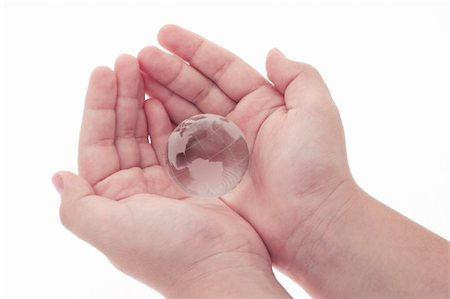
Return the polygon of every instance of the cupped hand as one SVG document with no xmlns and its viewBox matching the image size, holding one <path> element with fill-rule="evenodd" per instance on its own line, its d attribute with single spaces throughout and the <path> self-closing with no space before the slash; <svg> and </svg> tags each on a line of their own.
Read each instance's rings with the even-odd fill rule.
<svg viewBox="0 0 450 299">
<path fill-rule="evenodd" d="M 219 199 L 203 200 L 186 197 L 171 181 L 164 168 L 167 137 L 173 127 L 163 105 L 156 99 L 144 101 L 144 88 L 137 59 L 124 54 L 116 60 L 115 72 L 105 67 L 96 68 L 92 73 L 87 93 L 79 144 L 79 176 L 66 172 L 56 173 L 53 180 L 62 195 L 60 214 L 62 222 L 68 229 L 103 252 L 117 268 L 169 296 L 176 296 L 177 292 L 189 294 L 188 288 L 199 284 L 208 276 L 233 272 L 229 277 L 238 277 L 237 272 L 247 272 L 246 277 L 252 277 L 251 271 L 265 272 L 272 276 L 270 259 L 264 244 L 251 226 Z"/>
<path fill-rule="evenodd" d="M 268 80 L 234 54 L 191 32 L 173 25 L 166 25 L 159 33 L 159 41 L 173 56 L 154 47 L 143 48 L 138 57 L 144 78 L 146 93 L 162 102 L 173 124 L 177 124 L 188 117 L 200 113 L 213 113 L 225 116 L 236 123 L 242 130 L 247 140 L 251 156 L 248 170 L 239 186 L 232 192 L 222 197 L 223 201 L 247 220 L 258 232 L 267 246 L 275 264 L 286 267 L 294 258 L 304 238 L 308 238 L 308 232 L 317 226 L 326 225 L 327 219 L 335 216 L 322 213 L 330 203 L 333 194 L 343 188 L 353 189 L 355 185 L 348 168 L 343 130 L 338 111 L 323 80 L 317 71 L 309 65 L 292 61 L 275 49 L 269 52 L 266 63 Z"/>
</svg>

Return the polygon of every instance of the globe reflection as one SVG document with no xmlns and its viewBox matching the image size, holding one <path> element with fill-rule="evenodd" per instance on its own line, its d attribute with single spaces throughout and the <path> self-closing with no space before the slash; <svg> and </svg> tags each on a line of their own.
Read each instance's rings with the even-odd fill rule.
<svg viewBox="0 0 450 299">
<path fill-rule="evenodd" d="M 226 194 L 235 188 L 241 180 L 247 168 L 249 160 L 249 154 L 247 144 L 240 129 L 232 122 L 219 115 L 207 114 L 200 114 L 189 118 L 180 123 L 170 135 L 168 141 L 168 153 L 167 158 L 171 176 L 176 183 L 187 193 L 193 196 L 204 197 L 217 197 Z"/>
</svg>

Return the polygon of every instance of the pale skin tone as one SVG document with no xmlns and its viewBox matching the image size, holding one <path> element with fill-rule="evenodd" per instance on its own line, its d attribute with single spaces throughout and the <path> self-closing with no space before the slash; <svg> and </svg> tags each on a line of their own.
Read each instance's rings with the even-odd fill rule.
<svg viewBox="0 0 450 299">
<path fill-rule="evenodd" d="M 172 55 L 153 47 L 144 48 L 136 58 L 124 54 L 117 59 L 114 71 L 102 66 L 92 72 L 86 99 L 79 146 L 79 176 L 66 172 L 57 173 L 52 180 L 62 195 L 61 220 L 68 229 L 103 252 L 117 268 L 154 288 L 167 297 L 219 298 L 224 297 L 273 298 L 290 297 L 273 276 L 272 264 L 299 283 L 314 297 L 356 298 L 385 297 L 448 298 L 449 243 L 379 203 L 358 187 L 351 175 L 347 162 L 344 135 L 338 111 L 323 80 L 313 66 L 289 60 L 277 50 L 269 51 L 266 63 L 268 80 L 235 55 L 191 32 L 171 24 L 162 28 L 158 37 L 160 42 Z M 225 116 L 241 128 L 248 142 L 250 153 L 249 169 L 237 189 L 221 198 L 204 200 L 188 197 L 173 183 L 168 175 L 165 156 L 168 136 L 176 124 L 188 117 L 200 113 L 213 113 Z M 151 99 L 143 101 L 146 93 Z"/>
</svg>

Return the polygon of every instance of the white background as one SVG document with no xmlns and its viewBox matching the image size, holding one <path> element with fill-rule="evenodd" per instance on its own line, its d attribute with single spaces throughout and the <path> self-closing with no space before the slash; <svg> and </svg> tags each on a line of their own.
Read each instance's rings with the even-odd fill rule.
<svg viewBox="0 0 450 299">
<path fill-rule="evenodd" d="M 59 198 L 50 181 L 52 173 L 62 169 L 76 171 L 77 140 L 86 85 L 91 69 L 100 64 L 112 66 L 116 56 L 122 53 L 136 54 L 144 46 L 155 43 L 158 28 L 167 23 L 176 23 L 197 32 L 235 52 L 264 74 L 265 54 L 273 47 L 278 47 L 290 58 L 310 63 L 320 70 L 340 110 L 346 131 L 349 159 L 354 176 L 361 186 L 378 199 L 436 233 L 449 238 L 448 182 L 449 12 L 446 3 L 311 3 L 162 3 L 150 2 L 113 4 L 104 2 L 30 4 L 2 1 L 0 7 L 1 52 L 0 119 L 0 222 L 0 296 L 7 298 L 140 298 L 159 297 L 157 293 L 119 272 L 95 249 L 73 236 L 60 225 L 58 215 Z M 284 276 L 277 275 L 295 298 L 308 298 L 305 292 Z"/>
</svg>

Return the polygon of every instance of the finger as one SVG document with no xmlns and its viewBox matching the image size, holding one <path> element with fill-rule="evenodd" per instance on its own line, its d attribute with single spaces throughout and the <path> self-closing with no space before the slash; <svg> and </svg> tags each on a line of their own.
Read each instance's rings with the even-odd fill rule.
<svg viewBox="0 0 450 299">
<path fill-rule="evenodd" d="M 194 104 L 198 109 L 204 113 L 211 113 L 225 115 L 232 111 L 236 103 L 225 94 L 212 82 L 196 70 L 177 57 L 166 53 L 155 47 L 148 47 L 141 50 L 138 56 L 141 69 L 150 76 L 169 89 L 183 98 Z"/>
<path fill-rule="evenodd" d="M 86 180 L 81 177 L 69 172 L 59 172 L 54 175 L 52 179 L 55 186 L 61 195 L 60 218 L 63 225 L 77 236 L 93 245 L 101 250 L 107 247 L 107 243 L 111 242 L 111 238 L 114 233 L 114 228 L 117 223 L 117 219 L 120 219 L 118 207 L 115 202 L 104 197 L 96 196 L 91 186 Z"/>
<path fill-rule="evenodd" d="M 156 155 L 152 146 L 149 142 L 148 135 L 147 125 L 147 121 L 143 105 L 142 103 L 142 107 L 139 109 L 138 116 L 136 134 L 136 139 L 140 148 L 140 154 L 141 168 L 146 168 L 158 164 L 158 161 Z"/>
<path fill-rule="evenodd" d="M 147 121 L 144 109 L 145 91 L 143 79 L 143 75 L 139 70 L 141 79 L 140 80 L 139 92 L 138 96 L 139 102 L 139 109 L 137 118 L 136 131 L 136 140 L 139 146 L 140 154 L 141 168 L 146 168 L 158 164 L 157 158 L 153 148 L 149 141 L 149 136 L 147 126 Z"/>
<path fill-rule="evenodd" d="M 161 102 L 155 99 L 150 99 L 145 102 L 145 110 L 147 118 L 148 127 L 152 145 L 154 149 L 160 165 L 166 168 L 167 162 L 167 144 L 168 138 L 172 130 L 170 119 Z"/>
<path fill-rule="evenodd" d="M 95 195 L 94 191 L 90 184 L 84 179 L 81 177 L 69 172 L 58 172 L 53 175 L 52 180 L 55 187 L 61 196 L 61 200 L 65 202 L 74 202 L 90 195 Z"/>
<path fill-rule="evenodd" d="M 325 84 L 320 75 L 313 67 L 307 64 L 293 61 L 288 59 L 277 49 L 272 49 L 268 54 L 266 61 L 266 66 L 268 78 L 273 82 L 277 90 L 284 95 L 286 107 L 288 109 L 296 108 L 306 102 L 311 103 L 319 103 L 325 99 L 331 99 L 328 89 Z"/>
<path fill-rule="evenodd" d="M 136 136 L 136 132 L 139 106 L 141 99 L 139 100 L 141 84 L 141 77 L 138 64 L 135 58 L 130 55 L 122 55 L 117 58 L 115 65 L 115 70 L 117 81 L 117 89 L 116 120 L 115 141 L 116 147 L 119 157 L 121 169 L 123 169 L 140 166 L 140 151 Z"/>
<path fill-rule="evenodd" d="M 117 94 L 117 87 L 115 73 L 107 67 L 98 67 L 92 72 L 86 97 L 85 104 L 84 113 L 81 127 L 79 145 L 79 172 L 92 186 L 96 183 L 120 169 L 120 164 L 119 159 L 114 142 L 115 136 L 115 131 L 116 115 L 115 110 Z"/>
<path fill-rule="evenodd" d="M 158 39 L 161 45 L 176 55 L 182 58 L 208 78 L 214 82 L 234 101 L 238 101 L 245 96 L 262 86 L 268 84 L 268 81 L 255 70 L 241 59 L 232 53 L 213 43 L 194 33 L 174 25 L 167 25 L 162 27 L 158 35 Z"/>
<path fill-rule="evenodd" d="M 144 81 L 145 89 L 146 93 L 151 97 L 160 100 L 168 114 L 171 120 L 176 124 L 178 124 L 184 120 L 194 115 L 202 113 L 195 105 L 183 99 L 173 92 L 168 89 L 152 78 L 148 74 L 142 73 Z"/>
</svg>

